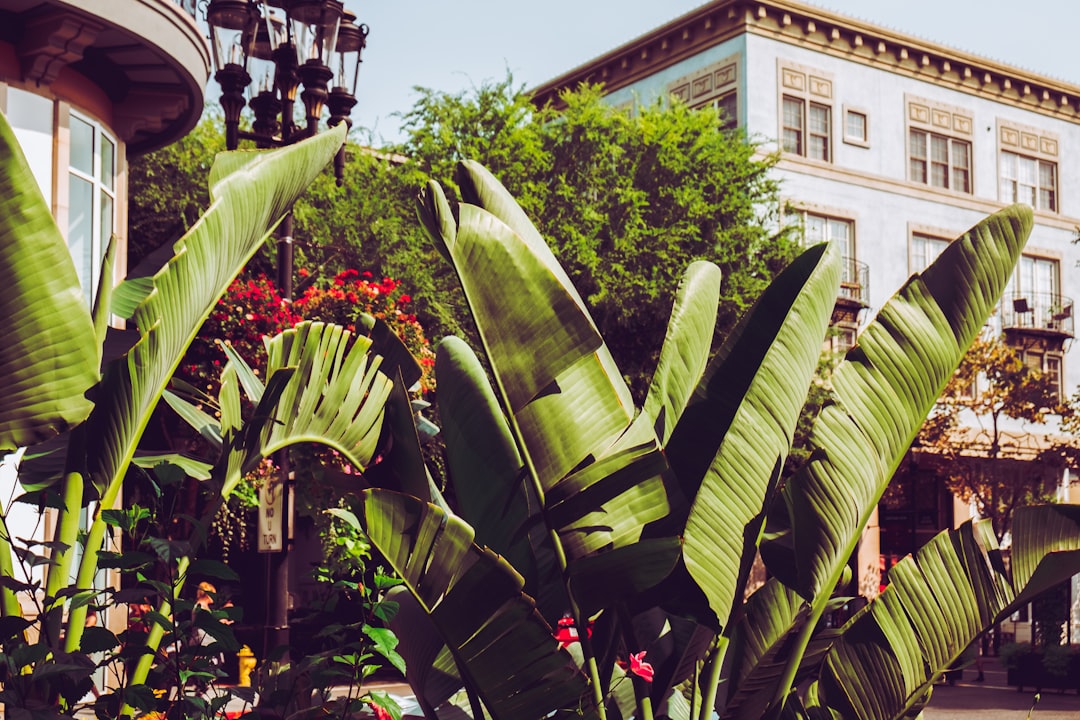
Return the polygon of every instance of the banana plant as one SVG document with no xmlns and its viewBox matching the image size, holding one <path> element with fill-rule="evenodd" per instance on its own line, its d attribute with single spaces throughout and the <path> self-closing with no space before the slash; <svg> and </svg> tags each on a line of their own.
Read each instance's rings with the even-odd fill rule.
<svg viewBox="0 0 1080 720">
<path fill-rule="evenodd" d="M 1080 516 L 1072 506 L 1032 509 L 1030 533 L 1014 541 L 1021 565 L 1005 571 L 998 549 L 978 523 L 945 535 L 897 573 L 896 584 L 841 630 L 823 633 L 817 621 L 834 602 L 863 527 L 932 404 L 998 300 L 1032 226 L 1030 210 L 1010 206 L 977 225 L 888 302 L 835 374 L 833 398 L 813 424 L 811 460 L 795 479 L 782 485 L 780 477 L 839 289 L 839 259 L 835 247 L 811 247 L 778 277 L 709 360 L 721 273 L 707 261 L 689 267 L 679 290 L 646 406 L 637 410 L 583 302 L 533 224 L 498 181 L 476 163 L 463 163 L 458 178 L 464 201 L 454 207 L 434 183 L 421 196 L 419 218 L 457 272 L 474 317 L 492 382 L 465 342 L 444 339 L 436 363 L 448 465 L 460 518 L 415 499 L 379 490 L 365 492 L 362 515 L 375 543 L 403 578 L 442 644 L 423 651 L 445 669 L 437 678 L 458 677 L 468 693 L 474 717 L 538 718 L 558 713 L 648 718 L 662 701 L 672 717 L 846 716 L 856 704 L 875 708 L 867 717 L 904 717 L 924 701 L 930 687 L 978 634 L 1037 590 L 1080 570 Z M 553 625 L 564 610 L 571 615 L 581 641 L 567 650 L 551 639 L 538 644 L 537 624 Z M 641 649 L 664 671 L 652 675 L 660 688 L 619 669 L 616 658 L 641 660 Z M 774 579 L 746 598 L 750 565 L 759 549 Z M 503 604 L 476 612 L 461 598 L 499 587 Z M 635 703 L 616 702 L 628 681 L 633 683 Z M 871 660 L 890 671 L 879 676 L 858 669 Z M 447 695 L 416 688 L 430 707 Z M 690 703 L 671 693 L 682 684 L 690 684 Z M 528 708 L 508 704 L 521 692 L 531 699 Z M 475 638 L 498 637 L 479 653 Z M 535 673 L 517 652 L 537 660 Z"/>
<path fill-rule="evenodd" d="M 0 116 L 0 258 L 9 276 L 0 300 L 12 327 L 0 357 L 8 391 L 0 405 L 0 441 L 5 449 L 42 442 L 65 431 L 58 454 L 63 460 L 55 492 L 62 500 L 46 572 L 44 641 L 56 651 L 79 649 L 90 594 L 106 529 L 105 514 L 116 507 L 140 438 L 184 352 L 223 292 L 345 140 L 345 128 L 338 128 L 279 151 L 222 153 L 210 174 L 211 205 L 197 223 L 172 247 L 172 256 L 151 275 L 125 281 L 112 294 L 110 245 L 93 314 L 83 304 L 72 260 L 6 120 Z M 286 372 L 276 390 L 291 403 L 310 397 L 326 367 L 349 377 L 367 377 L 373 402 L 364 405 L 364 446 L 346 448 L 362 457 L 377 436 L 381 417 L 380 382 L 374 383 L 363 353 L 345 356 L 321 342 L 334 332 L 313 329 L 301 335 L 305 353 L 289 350 L 288 340 L 279 343 L 285 358 L 298 362 L 296 377 L 308 377 L 312 385 L 302 391 L 285 382 Z M 125 318 L 135 329 L 135 344 L 99 370 L 111 311 Z M 304 421 L 331 423 L 316 433 L 296 433 L 302 440 L 346 434 L 333 413 L 317 412 Z M 12 580 L 10 533 L 0 527 L 0 573 Z M 256 438 L 268 447 L 293 441 L 289 428 L 275 426 Z M 87 534 L 80 538 L 77 518 L 87 498 L 98 500 Z M 20 612 L 9 582 L 0 583 L 3 613 L 13 615 Z M 82 546 L 75 582 L 70 582 L 76 541 Z M 330 359 L 314 359 L 313 353 L 330 350 Z M 60 633 L 60 619 L 67 608 L 66 630 Z M 345 395 L 326 397 L 337 404 Z"/>
</svg>

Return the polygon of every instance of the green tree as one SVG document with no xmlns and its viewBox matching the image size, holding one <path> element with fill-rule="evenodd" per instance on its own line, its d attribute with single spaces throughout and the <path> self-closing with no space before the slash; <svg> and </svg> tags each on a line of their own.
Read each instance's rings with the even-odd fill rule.
<svg viewBox="0 0 1080 720">
<path fill-rule="evenodd" d="M 658 356 L 664 322 L 680 269 L 695 259 L 710 259 L 724 270 L 717 338 L 733 328 L 735 321 L 793 255 L 796 242 L 780 225 L 777 186 L 768 176 L 775 158 L 757 156 L 759 148 L 740 133 L 724 130 L 716 111 L 657 104 L 639 108 L 631 115 L 606 103 L 597 87 L 565 94 L 566 110 L 535 109 L 526 93 L 509 78 L 453 94 L 418 88 L 419 99 L 402 120 L 407 138 L 401 146 L 377 151 L 352 142 L 341 187 L 325 172 L 295 206 L 297 262 L 315 276 L 330 277 L 349 267 L 407 281 L 416 302 L 415 313 L 432 338 L 453 334 L 475 337 L 464 298 L 450 271 L 416 227 L 413 205 L 416 187 L 433 178 L 455 195 L 454 166 L 460 159 L 478 159 L 500 176 L 549 242 L 581 292 L 640 403 Z M 212 121 L 204 120 L 190 141 L 132 163 L 132 243 L 142 246 L 140 227 L 159 223 L 159 213 L 182 225 L 199 199 L 186 188 L 199 186 L 175 175 L 190 172 L 209 159 L 207 134 L 221 135 Z M 265 255 L 255 267 L 268 273 L 274 256 Z"/>
<path fill-rule="evenodd" d="M 965 501 L 974 503 L 980 517 L 990 519 L 999 541 L 1011 530 L 1012 516 L 1019 507 L 1052 500 L 1068 462 L 1077 455 L 1073 444 L 1046 431 L 1035 433 L 1028 428 L 1029 424 L 1042 425 L 1052 416 L 1070 412 L 1061 401 L 1057 383 L 1024 363 L 1019 350 L 1003 338 L 983 333 L 971 346 L 919 434 L 919 443 L 936 455 L 933 464 L 946 479 L 949 490 Z M 1008 419 L 1024 424 L 1020 430 L 1009 430 Z"/>
<path fill-rule="evenodd" d="M 795 255 L 796 237 L 779 223 L 778 185 L 768 176 L 776 158 L 758 156 L 759 148 L 737 131 L 725 130 L 716 109 L 692 110 L 679 103 L 640 106 L 631 113 L 607 104 L 599 87 L 585 87 L 562 96 L 566 108 L 534 110 L 527 96 L 508 79 L 455 95 L 425 91 L 403 124 L 409 135 L 401 151 L 419 171 L 452 190 L 454 163 L 464 159 L 476 159 L 496 173 L 537 225 L 583 297 L 638 401 L 642 400 L 660 351 L 663 325 L 681 269 L 697 259 L 709 259 L 723 270 L 717 338 L 724 336 L 774 276 Z"/>
</svg>

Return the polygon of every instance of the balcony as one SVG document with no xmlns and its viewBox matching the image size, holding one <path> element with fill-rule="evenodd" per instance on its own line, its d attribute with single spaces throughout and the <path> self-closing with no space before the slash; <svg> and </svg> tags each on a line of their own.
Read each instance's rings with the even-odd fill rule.
<svg viewBox="0 0 1080 720">
<path fill-rule="evenodd" d="M 1002 299 L 1001 314 L 1002 329 L 1007 333 L 1015 333 L 1056 337 L 1063 340 L 1074 337 L 1074 314 L 1073 299 L 1057 294 L 1045 293 L 1021 293 Z"/>
<path fill-rule="evenodd" d="M 136 155 L 168 144 L 188 133 L 202 113 L 204 89 L 210 74 L 209 46 L 195 20 L 196 0 L 113 0 L 89 3 L 72 0 L 0 0 L 0 79 L 12 79 L 42 90 L 36 92 L 65 100 L 103 120 L 127 145 L 128 155 Z"/>
<path fill-rule="evenodd" d="M 869 269 L 867 264 L 845 256 L 842 260 L 842 269 L 840 289 L 833 312 L 832 319 L 833 324 L 854 327 L 858 325 L 860 312 L 868 307 L 869 289 L 868 283 Z"/>
</svg>

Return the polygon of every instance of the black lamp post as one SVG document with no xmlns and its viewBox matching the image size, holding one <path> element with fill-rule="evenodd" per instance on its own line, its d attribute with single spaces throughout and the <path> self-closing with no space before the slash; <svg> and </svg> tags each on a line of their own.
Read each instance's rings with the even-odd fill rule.
<svg viewBox="0 0 1080 720">
<path fill-rule="evenodd" d="M 368 31 L 367 25 L 356 25 L 356 15 L 345 10 L 342 0 L 209 0 L 205 13 L 211 32 L 215 78 L 222 88 L 221 105 L 225 115 L 227 149 L 236 150 L 241 140 L 252 141 L 259 148 L 279 147 L 316 134 L 325 105 L 330 109 L 329 126 L 351 122 L 349 115 L 356 102 L 356 77 Z M 266 649 L 288 645 L 289 553 L 292 530 L 293 485 L 285 452 L 277 456 L 284 492 L 282 551 L 271 553 L 268 580 L 269 607 L 266 628 Z M 285 300 L 291 300 L 293 267 L 292 213 L 278 226 L 278 291 Z M 254 119 L 250 131 L 240 130 L 240 120 L 245 104 L 251 107 Z M 298 91 L 304 107 L 304 126 L 298 128 L 293 115 Z M 344 147 L 335 160 L 335 174 L 339 184 L 343 181 Z"/>
</svg>

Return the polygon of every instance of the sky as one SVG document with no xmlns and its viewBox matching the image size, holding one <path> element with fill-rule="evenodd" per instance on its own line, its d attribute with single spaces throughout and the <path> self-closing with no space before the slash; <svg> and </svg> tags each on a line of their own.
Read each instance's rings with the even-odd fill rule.
<svg viewBox="0 0 1080 720">
<path fill-rule="evenodd" d="M 354 123 L 371 130 L 374 143 L 400 140 L 398 113 L 405 113 L 416 100 L 415 85 L 456 94 L 487 81 L 500 81 L 510 72 L 516 84 L 532 88 L 703 4 L 700 0 L 546 0 L 346 0 L 346 6 L 371 28 L 361 73 Z M 880 0 L 823 0 L 812 4 L 914 36 L 1080 85 L 1080 22 L 1080 4 L 1072 0 Z"/>
</svg>

